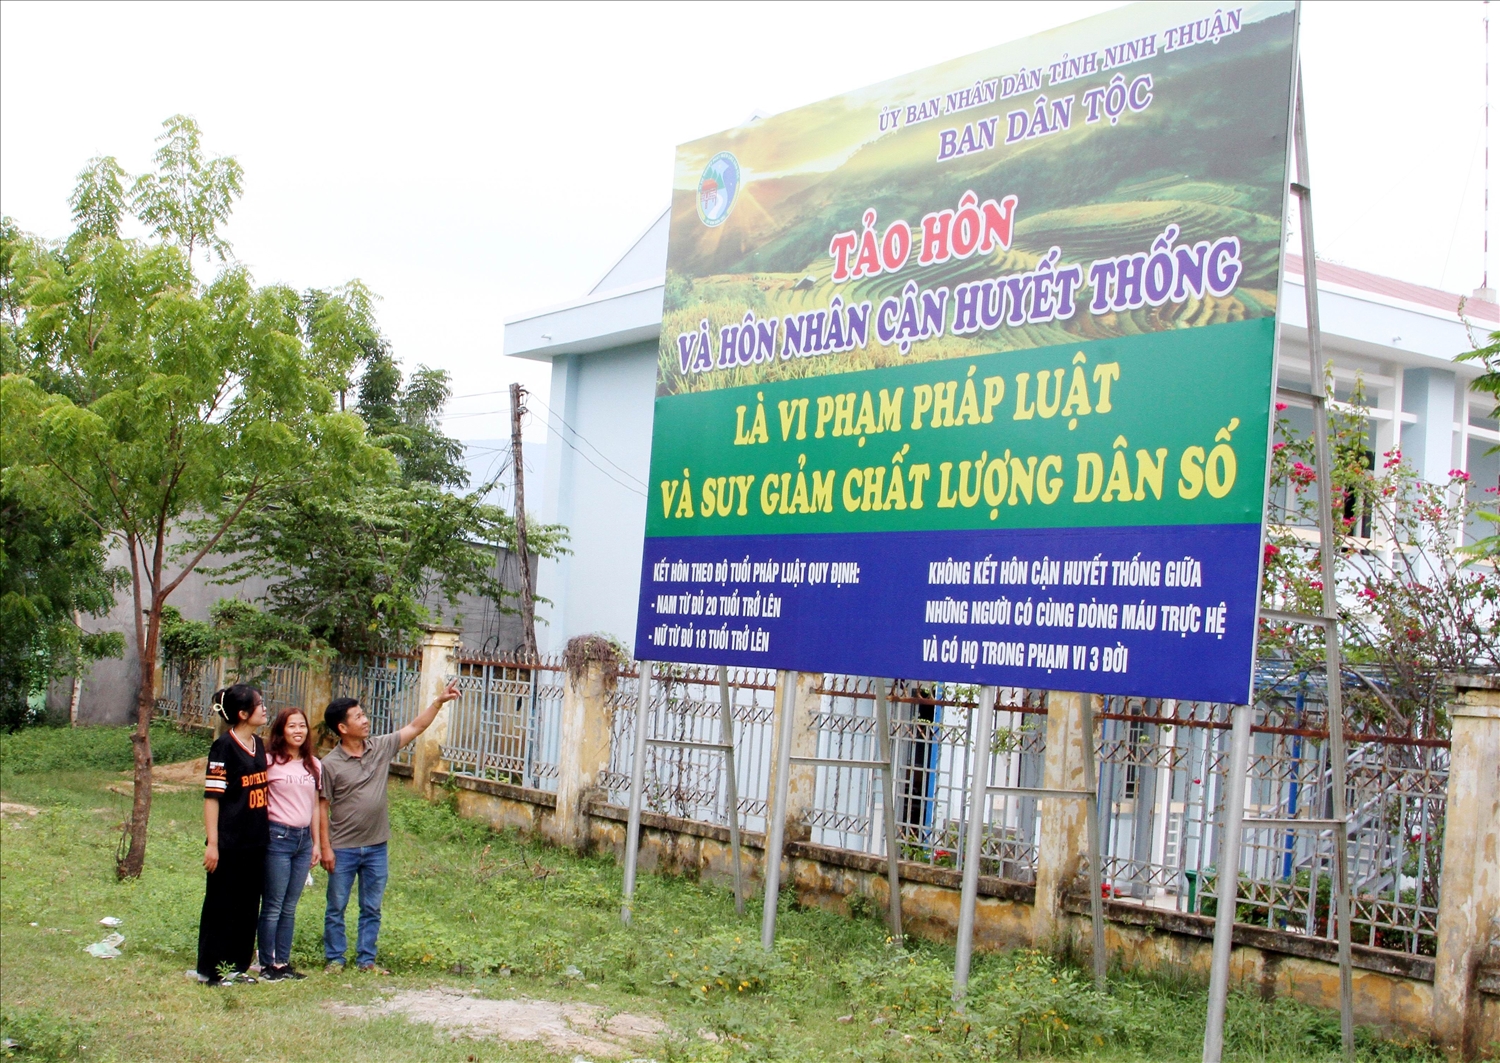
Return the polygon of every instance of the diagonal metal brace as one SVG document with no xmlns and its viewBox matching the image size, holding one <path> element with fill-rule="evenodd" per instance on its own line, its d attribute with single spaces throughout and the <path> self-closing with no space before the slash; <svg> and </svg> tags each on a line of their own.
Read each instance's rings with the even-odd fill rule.
<svg viewBox="0 0 1500 1063">
<path fill-rule="evenodd" d="M 1336 618 L 1275 610 L 1261 609 L 1259 615 L 1261 619 L 1279 623 L 1294 623 L 1324 626 L 1337 623 Z"/>
<path fill-rule="evenodd" d="M 714 743 L 686 740 L 677 740 L 648 738 L 644 741 L 649 745 L 723 752 L 732 748 L 727 743 Z"/>
<path fill-rule="evenodd" d="M 1012 794 L 1025 797 L 1097 800 L 1097 794 L 1084 790 L 1039 788 L 1033 787 L 1005 786 L 987 786 L 986 793 L 993 795 L 1003 795 Z"/>
<path fill-rule="evenodd" d="M 881 760 L 859 759 L 848 759 L 794 755 L 789 758 L 792 763 L 807 764 L 818 766 L 860 768 L 879 770 L 888 770 L 890 766 Z"/>
</svg>

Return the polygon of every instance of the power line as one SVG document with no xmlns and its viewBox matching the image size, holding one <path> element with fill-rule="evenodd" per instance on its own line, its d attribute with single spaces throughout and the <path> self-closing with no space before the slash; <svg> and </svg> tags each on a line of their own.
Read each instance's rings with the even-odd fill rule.
<svg viewBox="0 0 1500 1063">
<path fill-rule="evenodd" d="M 648 483 L 618 464 L 557 413 L 546 403 L 532 394 L 531 397 L 546 409 L 549 415 L 586 445 L 622 475 L 634 481 L 638 486 L 623 482 L 578 447 L 562 432 L 557 433 L 560 439 L 593 467 L 615 483 L 643 497 L 647 497 Z M 491 415 L 508 412 L 504 409 L 447 415 L 451 418 Z"/>
<path fill-rule="evenodd" d="M 642 488 L 648 488 L 649 484 L 614 461 L 580 432 L 554 411 L 544 400 L 536 399 L 547 410 L 549 415 L 554 418 L 593 450 L 602 458 L 621 473 L 640 484 Z"/>
<path fill-rule="evenodd" d="M 648 497 L 643 483 L 641 487 L 626 483 L 613 475 L 606 469 L 593 460 L 588 454 L 580 449 L 570 440 L 565 436 L 559 434 L 559 438 L 599 472 L 620 486 L 644 498 Z"/>
</svg>

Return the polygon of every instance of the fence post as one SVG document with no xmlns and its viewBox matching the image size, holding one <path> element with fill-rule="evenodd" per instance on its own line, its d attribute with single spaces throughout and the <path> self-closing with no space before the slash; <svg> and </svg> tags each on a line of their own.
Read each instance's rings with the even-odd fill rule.
<svg viewBox="0 0 1500 1063">
<path fill-rule="evenodd" d="M 599 777 L 609 766 L 612 716 L 608 700 L 609 690 L 615 686 L 617 663 L 612 651 L 605 655 L 594 646 L 609 646 L 596 636 L 578 636 L 569 642 L 564 658 L 567 668 L 565 675 L 562 712 L 559 728 L 557 801 L 554 823 L 555 841 L 581 852 L 588 847 L 589 835 L 586 805 L 588 795 L 597 787 Z"/>
<path fill-rule="evenodd" d="M 419 646 L 421 661 L 418 688 L 417 712 L 422 712 L 443 691 L 449 678 L 456 673 L 457 650 L 461 642 L 461 628 L 431 626 L 424 628 L 424 634 Z M 441 747 L 446 738 L 451 701 L 439 711 L 433 723 L 414 743 L 412 780 L 414 788 L 425 796 L 432 797 L 432 774 L 442 766 Z"/>
<path fill-rule="evenodd" d="M 1495 783 L 1500 777 L 1500 676 L 1455 675 L 1448 678 L 1460 696 L 1452 711 L 1450 770 L 1447 792 L 1437 932 L 1433 1025 L 1441 1041 L 1472 1059 L 1480 1046 L 1474 1043 L 1480 1004 L 1474 981 L 1475 971 L 1488 946 L 1495 920 L 1500 918 L 1500 790 Z"/>
<path fill-rule="evenodd" d="M 1036 948 L 1059 949 L 1067 922 L 1062 900 L 1078 879 L 1088 850 L 1086 801 L 1044 797 L 1038 801 L 1038 850 L 1035 895 L 1032 923 L 1032 942 Z M 1085 740 L 1093 742 L 1093 735 L 1084 736 L 1084 699 L 1092 695 L 1082 693 L 1047 691 L 1047 723 L 1043 788 L 1076 791 L 1085 789 Z"/>
</svg>

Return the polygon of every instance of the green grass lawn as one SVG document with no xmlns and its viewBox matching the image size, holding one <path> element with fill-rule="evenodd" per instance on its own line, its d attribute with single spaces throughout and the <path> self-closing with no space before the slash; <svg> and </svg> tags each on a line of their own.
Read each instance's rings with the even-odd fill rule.
<svg viewBox="0 0 1500 1063">
<path fill-rule="evenodd" d="M 116 883 L 112 869 L 129 798 L 107 791 L 130 761 L 124 729 L 36 729 L 0 739 L 0 796 L 38 809 L 38 814 L 6 814 L 0 827 L 0 992 L 7 1057 L 148 1060 L 573 1060 L 579 1053 L 454 1035 L 399 1015 L 364 1017 L 338 1005 L 367 1006 L 405 991 L 444 987 L 486 997 L 580 1002 L 660 1020 L 671 1032 L 637 1044 L 637 1056 L 658 1060 L 913 1060 L 1026 1059 L 1197 1060 L 1201 1053 L 1203 987 L 1128 977 L 1113 978 L 1108 998 L 1095 997 L 1084 973 L 1026 951 L 978 958 L 966 1019 L 947 1006 L 952 948 L 926 945 L 894 949 L 876 918 L 847 919 L 782 903 L 778 950 L 769 957 L 758 948 L 759 905 L 737 918 L 728 891 L 676 878 L 642 878 L 634 927 L 619 924 L 620 871 L 610 858 L 586 858 L 486 829 L 392 787 L 392 875 L 385 902 L 379 958 L 392 975 L 322 974 L 323 872 L 302 896 L 293 961 L 311 975 L 303 982 L 209 989 L 190 982 L 203 886 L 201 798 L 195 791 L 157 795 L 145 872 L 138 882 Z M 1239 1060 L 1338 1060 L 1337 1015 L 1244 994 L 1231 1000 L 1227 1057 Z M 1429 1049 L 1380 1041 L 1361 1032 L 1361 1059 L 1437 1060 Z M 82 950 L 108 933 L 99 918 L 122 918 L 123 956 L 100 961 Z M 161 732 L 173 757 L 201 756 L 205 742 Z"/>
</svg>

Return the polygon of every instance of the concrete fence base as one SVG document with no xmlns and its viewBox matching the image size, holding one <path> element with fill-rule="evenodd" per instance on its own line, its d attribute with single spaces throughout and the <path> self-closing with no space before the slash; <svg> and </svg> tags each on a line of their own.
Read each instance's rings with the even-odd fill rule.
<svg viewBox="0 0 1500 1063">
<path fill-rule="evenodd" d="M 1432 1038 L 1462 1057 L 1500 1056 L 1500 678 L 1450 676 L 1456 691 L 1436 957 L 1354 946 L 1355 1021 L 1398 1037 Z M 579 675 L 568 675 L 560 739 L 558 793 L 452 774 L 437 753 L 446 713 L 419 745 L 410 784 L 426 796 L 452 785 L 461 815 L 568 847 L 624 855 L 627 811 L 604 802 L 596 782 L 608 759 L 611 712 L 602 663 L 592 662 Z M 1078 870 L 1086 853 L 1081 825 L 1064 802 L 1043 799 L 1036 886 L 981 876 L 975 942 L 979 948 L 1039 947 L 1086 957 L 1090 948 L 1088 901 Z M 848 914 L 887 906 L 884 859 L 811 843 L 802 815 L 812 795 L 812 769 L 800 765 L 791 781 L 782 880 L 802 904 Z M 1286 997 L 1333 1010 L 1339 1001 L 1335 942 L 1271 929 L 1236 925 L 1232 977 L 1268 997 Z M 1206 979 L 1213 919 L 1109 900 L 1106 943 L 1112 967 Z M 640 869 L 730 884 L 728 828 L 646 811 L 642 818 Z M 952 943 L 958 922 L 960 871 L 902 862 L 902 906 L 909 934 Z M 1085 741 L 1081 695 L 1054 692 L 1049 696 L 1044 787 L 1077 789 Z M 451 666 L 457 633 L 435 628 L 423 644 L 424 696 Z M 819 676 L 787 672 L 778 682 L 791 686 L 791 697 L 777 697 L 777 713 L 786 708 L 805 721 L 815 709 Z M 748 890 L 759 887 L 764 864 L 764 836 L 742 832 Z"/>
<path fill-rule="evenodd" d="M 1106 904 L 1106 940 L 1112 968 L 1207 981 L 1214 919 L 1109 900 Z M 1243 924 L 1235 927 L 1234 981 L 1268 998 L 1285 997 L 1332 1010 L 1339 1003 L 1336 943 Z M 1355 945 L 1354 952 L 1356 1021 L 1398 1038 L 1434 1036 L 1434 959 Z M 783 880 L 802 905 L 844 914 L 884 910 L 889 900 L 883 858 L 805 842 L 789 842 L 784 859 Z M 729 887 L 731 876 L 728 828 L 648 811 L 642 813 L 641 871 L 675 875 Z M 526 836 L 561 842 L 555 795 L 545 791 L 440 772 L 431 780 L 436 788 L 452 786 L 460 814 L 502 830 L 515 830 Z M 960 872 L 906 861 L 900 867 L 906 932 L 928 940 L 953 944 L 958 921 Z M 1034 946 L 1035 887 L 982 875 L 976 917 L 976 947 L 993 950 Z M 1481 1056 L 1500 1038 L 1500 967 L 1485 967 L 1475 983 L 1472 1053 Z M 624 858 L 627 809 L 594 799 L 587 806 L 589 850 Z M 1088 897 L 1074 890 L 1064 895 L 1053 941 L 1077 955 L 1086 955 L 1090 934 Z M 765 835 L 741 832 L 747 887 L 757 890 L 763 879 Z"/>
</svg>

